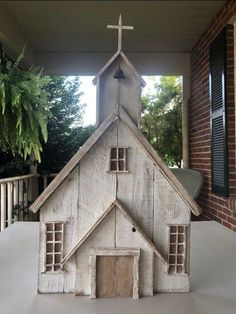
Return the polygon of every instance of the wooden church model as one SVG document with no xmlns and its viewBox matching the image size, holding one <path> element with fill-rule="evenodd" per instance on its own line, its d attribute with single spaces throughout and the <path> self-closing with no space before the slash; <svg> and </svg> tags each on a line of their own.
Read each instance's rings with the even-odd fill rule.
<svg viewBox="0 0 236 314">
<path fill-rule="evenodd" d="M 120 17 L 118 26 L 109 26 L 118 29 L 118 51 L 95 77 L 94 82 L 97 86 L 97 128 L 93 134 L 33 204 L 30 209 L 35 213 L 40 210 L 40 236 L 38 290 L 41 293 L 74 293 L 78 295 L 87 295 L 92 298 L 103 297 L 128 297 L 151 296 L 157 292 L 189 292 L 190 214 L 200 215 L 199 207 L 164 163 L 139 130 L 139 122 L 141 114 L 140 96 L 142 87 L 146 84 L 121 49 L 121 30 L 132 28 L 123 26 Z"/>
</svg>

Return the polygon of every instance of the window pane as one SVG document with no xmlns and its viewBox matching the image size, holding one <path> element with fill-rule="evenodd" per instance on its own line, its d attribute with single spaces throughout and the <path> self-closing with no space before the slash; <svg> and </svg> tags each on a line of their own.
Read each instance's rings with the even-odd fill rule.
<svg viewBox="0 0 236 314">
<path fill-rule="evenodd" d="M 176 252 L 176 246 L 174 245 L 170 245 L 170 252 L 171 254 L 175 254 Z"/>
<path fill-rule="evenodd" d="M 62 223 L 56 223 L 55 226 L 55 231 L 61 231 L 62 229 Z"/>
<path fill-rule="evenodd" d="M 55 241 L 61 241 L 62 239 L 62 232 L 56 232 L 55 235 Z"/>
<path fill-rule="evenodd" d="M 54 265 L 54 271 L 57 271 L 61 270 L 61 266 L 60 265 L 56 265 L 55 267 Z"/>
<path fill-rule="evenodd" d="M 62 249 L 61 243 L 55 243 L 55 252 L 61 252 L 61 247 Z"/>
<path fill-rule="evenodd" d="M 51 255 L 46 255 L 46 264 L 52 264 L 53 260 L 53 256 Z"/>
<path fill-rule="evenodd" d="M 182 235 L 178 235 L 178 243 L 184 243 L 184 235 L 180 234 Z"/>
<path fill-rule="evenodd" d="M 52 271 L 52 266 L 46 266 L 46 271 Z"/>
<path fill-rule="evenodd" d="M 119 148 L 119 159 L 123 159 L 124 157 L 124 153 L 125 149 L 123 148 Z"/>
<path fill-rule="evenodd" d="M 53 241 L 53 233 L 47 233 L 46 236 L 46 241 Z"/>
<path fill-rule="evenodd" d="M 46 247 L 46 251 L 49 252 L 53 252 L 53 244 L 51 243 L 47 243 Z"/>
<path fill-rule="evenodd" d="M 62 262 L 61 261 L 61 254 L 56 254 L 55 257 L 55 264 Z"/>
<path fill-rule="evenodd" d="M 171 264 L 175 264 L 175 255 L 171 255 L 169 259 L 169 263 Z"/>
<path fill-rule="evenodd" d="M 111 148 L 111 159 L 117 159 L 117 148 Z"/>
<path fill-rule="evenodd" d="M 181 255 L 179 256 L 177 256 L 177 264 L 183 264 L 183 256 Z"/>
<path fill-rule="evenodd" d="M 114 171 L 118 170 L 117 169 L 117 165 L 116 161 L 111 161 L 111 169 L 109 170 Z"/>
<path fill-rule="evenodd" d="M 183 266 L 177 266 L 177 274 L 182 274 L 183 272 Z"/>
<path fill-rule="evenodd" d="M 170 238 L 170 243 L 176 243 L 176 235 L 171 235 Z"/>
<path fill-rule="evenodd" d="M 172 233 L 176 233 L 177 229 L 177 227 L 175 226 L 170 226 L 170 232 Z"/>
<path fill-rule="evenodd" d="M 184 252 L 184 245 L 178 245 L 177 253 L 179 254 L 183 254 Z"/>
<path fill-rule="evenodd" d="M 184 233 L 184 226 L 178 226 L 178 232 L 180 233 Z"/>
<path fill-rule="evenodd" d="M 46 224 L 46 230 L 49 231 L 53 231 L 53 224 L 49 223 L 51 224 Z"/>
</svg>

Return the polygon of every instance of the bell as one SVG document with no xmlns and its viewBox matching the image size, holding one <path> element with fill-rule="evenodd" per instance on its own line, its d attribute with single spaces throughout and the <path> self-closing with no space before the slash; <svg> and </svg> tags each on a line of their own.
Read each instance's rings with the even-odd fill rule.
<svg viewBox="0 0 236 314">
<path fill-rule="evenodd" d="M 116 71 L 113 77 L 113 78 L 118 79 L 125 79 L 125 76 L 122 69 L 119 67 Z"/>
</svg>

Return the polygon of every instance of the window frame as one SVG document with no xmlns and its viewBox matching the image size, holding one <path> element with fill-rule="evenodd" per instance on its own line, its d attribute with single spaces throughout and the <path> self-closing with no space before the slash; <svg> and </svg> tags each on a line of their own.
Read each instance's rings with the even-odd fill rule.
<svg viewBox="0 0 236 314">
<path fill-rule="evenodd" d="M 111 173 L 128 173 L 128 158 L 127 159 L 128 151 L 128 147 L 126 146 L 113 146 L 109 147 L 109 156 L 108 171 L 106 172 Z M 119 158 L 119 149 L 123 149 L 124 151 L 124 156 L 123 158 Z M 119 170 L 119 162 L 124 162 L 124 170 Z M 112 149 L 116 149 L 116 158 L 112 158 Z M 116 162 L 116 170 L 113 170 L 112 167 L 112 162 Z"/>
<path fill-rule="evenodd" d="M 168 269 L 167 271 L 168 275 L 180 276 L 184 276 L 188 275 L 189 272 L 188 267 L 188 255 L 189 234 L 190 226 L 187 224 L 168 224 Z M 178 242 L 178 238 L 179 234 L 184 236 L 184 241 L 180 243 Z M 178 246 L 181 246 L 179 245 L 184 245 L 183 252 L 184 253 L 178 253 Z M 176 236 L 176 241 L 175 243 L 171 243 L 171 235 L 172 235 L 175 234 Z M 170 250 L 171 245 L 175 245 L 175 253 L 171 253 Z M 182 256 L 183 260 L 183 262 L 182 263 L 178 263 L 177 258 L 178 260 L 178 256 Z M 170 256 L 174 256 L 175 257 L 175 261 L 174 263 L 170 263 Z M 175 233 L 171 232 L 171 227 L 176 227 L 176 231 Z M 183 268 L 182 272 L 178 273 L 178 270 L 177 270 L 179 266 Z M 183 227 L 184 231 L 183 232 L 179 232 L 179 227 Z M 170 267 L 174 267 L 175 268 L 174 272 L 170 271 Z"/>
<path fill-rule="evenodd" d="M 50 221 L 44 223 L 45 246 L 44 265 L 44 273 L 53 273 L 51 274 L 64 272 L 62 265 L 61 267 L 61 262 L 59 263 L 55 263 L 55 255 L 59 255 L 61 256 L 60 261 L 61 261 L 63 257 L 64 247 L 64 242 L 65 226 L 65 222 L 61 221 Z M 55 238 L 55 234 L 57 233 L 61 233 L 61 240 L 56 240 Z M 47 252 L 47 244 L 52 244 L 52 252 Z M 60 252 L 56 252 L 55 247 L 56 244 L 60 244 L 61 248 Z M 52 255 L 52 262 L 51 264 L 47 263 L 47 256 L 50 256 L 48 255 Z M 61 224 L 61 229 L 59 230 L 55 230 L 55 225 L 57 224 Z M 47 241 L 47 234 L 52 234 L 52 240 Z M 47 230 L 47 225 L 49 225 L 52 224 L 52 230 Z M 51 267 L 51 270 L 47 270 L 47 267 Z M 55 270 L 55 267 L 60 267 L 60 268 Z"/>
</svg>

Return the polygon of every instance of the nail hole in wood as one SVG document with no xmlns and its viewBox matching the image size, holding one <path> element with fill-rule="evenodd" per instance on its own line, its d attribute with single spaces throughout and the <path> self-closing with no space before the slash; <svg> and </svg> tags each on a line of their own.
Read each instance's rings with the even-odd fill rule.
<svg viewBox="0 0 236 314">
<path fill-rule="evenodd" d="M 136 228 L 134 226 L 132 229 L 132 232 L 136 232 Z"/>
</svg>

